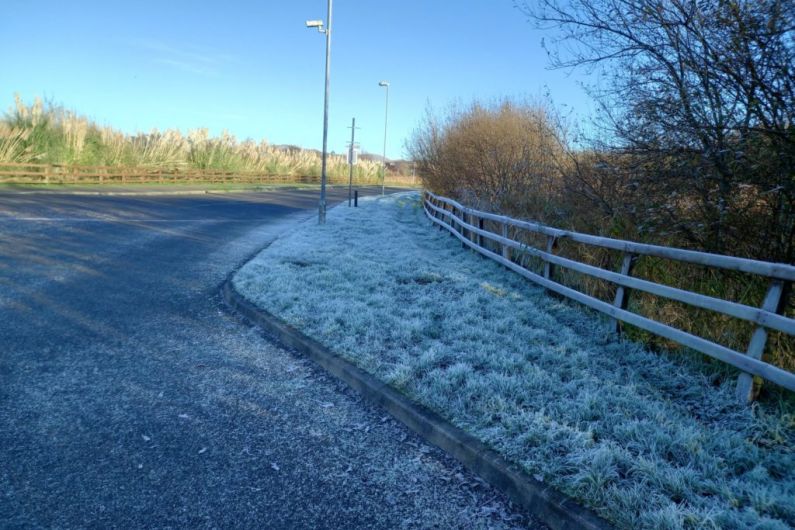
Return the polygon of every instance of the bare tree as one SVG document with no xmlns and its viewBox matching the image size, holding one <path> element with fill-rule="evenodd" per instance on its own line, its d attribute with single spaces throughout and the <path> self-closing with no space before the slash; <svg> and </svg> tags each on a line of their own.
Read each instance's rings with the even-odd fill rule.
<svg viewBox="0 0 795 530">
<path fill-rule="evenodd" d="M 554 27 L 557 36 L 548 48 L 554 67 L 602 67 L 609 77 L 608 88 L 594 94 L 600 102 L 615 138 L 612 147 L 638 176 L 638 198 L 645 201 L 643 213 L 652 224 L 674 228 L 695 245 L 712 251 L 739 252 L 753 257 L 791 261 L 795 258 L 795 128 L 795 1 L 786 0 L 524 0 L 516 5 L 543 27 Z"/>
</svg>

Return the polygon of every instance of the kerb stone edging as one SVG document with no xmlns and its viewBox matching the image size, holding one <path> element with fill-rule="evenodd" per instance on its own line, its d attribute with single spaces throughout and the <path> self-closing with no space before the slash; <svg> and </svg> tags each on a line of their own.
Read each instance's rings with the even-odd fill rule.
<svg viewBox="0 0 795 530">
<path fill-rule="evenodd" d="M 365 399 L 382 407 L 395 418 L 430 443 L 442 449 L 507 496 L 514 502 L 526 509 L 554 530 L 615 530 L 613 526 L 590 510 L 581 506 L 568 496 L 518 470 L 500 455 L 466 432 L 454 426 L 434 412 L 416 403 L 386 384 L 332 352 L 323 345 L 248 301 L 233 287 L 231 275 L 222 287 L 222 295 L 226 304 L 248 320 L 262 328 L 282 345 L 305 355 L 329 373 L 361 394 Z"/>
</svg>

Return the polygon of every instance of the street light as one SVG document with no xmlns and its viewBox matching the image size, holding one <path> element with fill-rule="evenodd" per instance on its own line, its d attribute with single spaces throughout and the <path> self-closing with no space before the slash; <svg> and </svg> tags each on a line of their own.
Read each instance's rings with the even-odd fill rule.
<svg viewBox="0 0 795 530">
<path fill-rule="evenodd" d="M 327 11 L 327 23 L 325 28 L 322 20 L 310 20 L 306 21 L 306 27 L 311 29 L 315 28 L 321 33 L 325 34 L 326 40 L 325 84 L 324 101 L 323 138 L 321 172 L 321 186 L 319 206 L 319 224 L 325 224 L 326 218 L 326 182 L 328 130 L 329 102 L 331 42 L 332 16 L 332 0 L 328 0 Z"/>
<path fill-rule="evenodd" d="M 385 193 L 385 174 L 386 152 L 387 136 L 388 114 L 389 91 L 390 83 L 386 81 L 381 81 L 377 84 L 381 87 L 386 88 L 385 113 L 384 138 L 383 147 L 382 170 L 382 195 L 386 194 Z"/>
</svg>

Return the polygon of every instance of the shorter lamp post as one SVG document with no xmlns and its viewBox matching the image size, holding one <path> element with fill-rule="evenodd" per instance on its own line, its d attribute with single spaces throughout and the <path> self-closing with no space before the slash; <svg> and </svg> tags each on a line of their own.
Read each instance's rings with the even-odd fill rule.
<svg viewBox="0 0 795 530">
<path fill-rule="evenodd" d="M 386 88 L 385 105 L 385 115 L 384 136 L 383 147 L 382 170 L 382 195 L 386 194 L 385 193 L 385 177 L 386 151 L 387 137 L 388 115 L 389 91 L 390 83 L 386 81 L 379 81 L 378 86 Z"/>
</svg>

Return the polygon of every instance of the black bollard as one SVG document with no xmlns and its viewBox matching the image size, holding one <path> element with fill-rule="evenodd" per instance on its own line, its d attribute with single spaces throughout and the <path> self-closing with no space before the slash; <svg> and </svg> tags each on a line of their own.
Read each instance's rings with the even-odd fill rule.
<svg viewBox="0 0 795 530">
<path fill-rule="evenodd" d="M 354 207 L 358 207 L 358 190 L 355 190 L 354 193 Z"/>
</svg>

